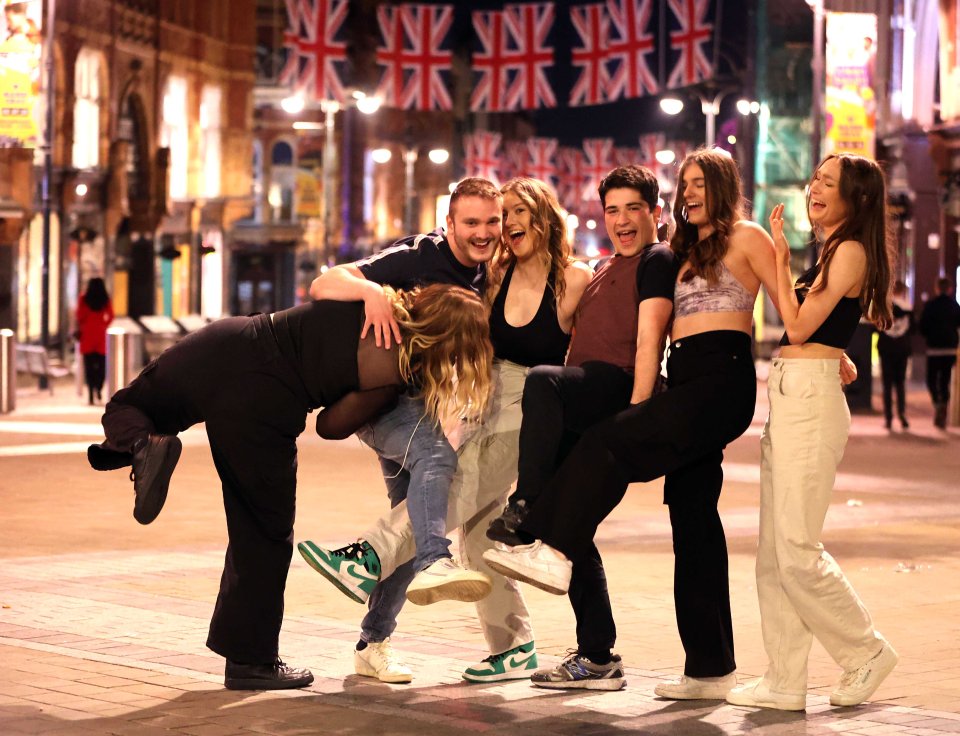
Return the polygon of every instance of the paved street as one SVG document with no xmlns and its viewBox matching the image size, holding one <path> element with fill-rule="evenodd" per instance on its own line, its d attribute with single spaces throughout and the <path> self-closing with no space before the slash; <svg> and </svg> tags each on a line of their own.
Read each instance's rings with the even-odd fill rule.
<svg viewBox="0 0 960 736">
<path fill-rule="evenodd" d="M 281 654 L 289 663 L 312 668 L 317 681 L 305 691 L 241 694 L 222 689 L 223 660 L 203 647 L 224 554 L 225 528 L 218 482 L 201 427 L 183 434 L 184 450 L 165 509 L 156 522 L 144 528 L 132 519 L 132 486 L 123 472 L 95 473 L 86 465 L 84 447 L 99 436 L 99 407 L 86 407 L 69 383 L 59 383 L 53 396 L 23 387 L 16 412 L 0 417 L 0 734 L 185 734 L 204 736 L 235 734 L 446 734 L 503 730 L 512 734 L 671 734 L 701 736 L 728 734 L 834 734 L 930 736 L 960 732 L 960 430 L 935 431 L 928 400 L 918 385 L 911 393 L 911 431 L 886 433 L 879 415 L 856 415 L 824 539 L 871 611 L 879 629 L 899 650 L 902 662 L 869 703 L 858 708 L 832 709 L 826 698 L 841 672 L 817 643 L 812 654 L 807 713 L 760 712 L 707 701 L 678 703 L 655 698 L 652 687 L 660 677 L 680 674 L 683 659 L 673 617 L 670 531 L 658 483 L 635 486 L 601 530 L 599 543 L 606 562 L 619 628 L 618 650 L 627 666 L 629 687 L 618 693 L 543 691 L 523 681 L 489 686 L 465 684 L 459 672 L 486 655 L 472 605 L 449 603 L 405 608 L 394 643 L 415 671 L 413 684 L 392 686 L 352 675 L 352 651 L 363 609 L 334 590 L 295 555 L 288 584 Z M 306 434 L 301 441 L 297 536 L 338 546 L 356 537 L 387 504 L 375 457 L 354 439 L 328 443 Z M 761 400 L 752 428 L 727 451 L 722 507 L 731 556 L 731 589 L 740 680 L 760 675 L 764 666 L 753 572 L 759 489 L 759 436 L 767 406 Z M 574 644 L 572 615 L 565 599 L 525 587 L 534 616 L 541 664 L 553 664 Z"/>
</svg>

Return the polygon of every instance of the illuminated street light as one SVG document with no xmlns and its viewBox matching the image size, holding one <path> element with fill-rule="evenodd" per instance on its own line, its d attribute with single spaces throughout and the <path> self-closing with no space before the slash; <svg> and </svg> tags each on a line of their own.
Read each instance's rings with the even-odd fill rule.
<svg viewBox="0 0 960 736">
<path fill-rule="evenodd" d="M 655 152 L 655 157 L 658 162 L 663 165 L 668 165 L 674 162 L 676 158 L 676 155 L 674 151 L 669 149 L 663 149 Z"/>
<path fill-rule="evenodd" d="M 667 114 L 673 116 L 679 114 L 684 108 L 684 104 L 681 99 L 674 97 L 666 97 L 661 99 L 659 103 L 662 110 Z"/>
<path fill-rule="evenodd" d="M 731 88 L 721 90 L 711 99 L 696 90 L 690 91 L 697 96 L 701 104 L 701 110 L 706 118 L 705 141 L 705 146 L 711 149 L 716 143 L 716 119 L 720 111 L 720 104 L 725 97 L 735 90 Z M 663 97 L 659 103 L 662 110 L 669 115 L 678 115 L 684 108 L 684 103 L 679 97 Z"/>
<path fill-rule="evenodd" d="M 428 153 L 428 157 L 432 163 L 439 165 L 446 163 L 449 159 L 450 154 L 447 149 L 439 148 L 431 149 Z"/>
<path fill-rule="evenodd" d="M 371 152 L 371 156 L 375 163 L 381 164 L 389 162 L 392 157 L 392 152 L 387 148 L 376 148 Z"/>
<path fill-rule="evenodd" d="M 406 231 L 412 233 L 419 229 L 416 221 L 415 183 L 414 179 L 415 165 L 419 157 L 418 148 L 412 145 L 407 145 L 402 152 L 402 157 L 405 167 L 405 191 L 404 226 Z M 450 153 L 447 149 L 435 148 L 428 151 L 427 157 L 434 165 L 442 165 L 450 159 Z M 387 148 L 378 148 L 373 150 L 371 154 L 373 159 L 377 163 L 388 163 L 392 157 L 392 152 Z"/>
</svg>

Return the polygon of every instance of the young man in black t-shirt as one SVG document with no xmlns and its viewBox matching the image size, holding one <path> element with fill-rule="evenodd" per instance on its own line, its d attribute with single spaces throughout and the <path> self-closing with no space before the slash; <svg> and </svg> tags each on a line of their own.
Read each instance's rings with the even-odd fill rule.
<svg viewBox="0 0 960 736">
<path fill-rule="evenodd" d="M 406 500 L 416 545 L 416 558 L 402 565 L 382 581 L 377 551 L 365 539 L 338 550 L 327 550 L 307 541 L 297 546 L 306 561 L 354 600 L 369 603 L 354 658 L 357 673 L 389 682 L 410 682 L 413 672 L 397 660 L 389 641 L 405 597 L 420 605 L 446 599 L 476 601 L 491 590 L 487 575 L 460 567 L 452 558 L 446 533 L 448 494 L 457 465 L 457 455 L 441 429 L 424 420 L 425 410 L 422 399 L 405 395 L 395 409 L 376 419 L 356 434 L 378 454 L 392 507 Z M 482 291 L 486 266 L 501 238 L 502 198 L 496 187 L 484 179 L 471 178 L 461 181 L 451 196 L 446 233 L 441 230 L 409 237 L 374 256 L 330 269 L 314 281 L 309 292 L 314 299 L 363 300 L 366 319 L 361 335 L 372 329 L 378 345 L 388 346 L 401 337 L 382 286 L 407 289 L 436 283 L 449 284 Z"/>
</svg>

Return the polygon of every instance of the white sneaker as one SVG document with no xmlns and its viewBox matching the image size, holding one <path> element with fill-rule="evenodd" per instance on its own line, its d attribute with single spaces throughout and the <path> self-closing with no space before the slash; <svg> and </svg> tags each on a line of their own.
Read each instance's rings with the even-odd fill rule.
<svg viewBox="0 0 960 736">
<path fill-rule="evenodd" d="M 450 558 L 441 558 L 419 572 L 407 588 L 406 599 L 417 605 L 426 605 L 445 600 L 453 600 L 467 602 L 476 602 L 487 596 L 493 587 L 488 576 L 483 573 L 466 569 Z"/>
<path fill-rule="evenodd" d="M 368 677 L 374 677 L 383 682 L 392 683 L 409 683 L 412 679 L 412 671 L 398 659 L 392 648 L 389 637 L 381 642 L 368 642 L 366 647 L 362 650 L 354 650 L 354 661 L 356 674 Z"/>
<path fill-rule="evenodd" d="M 736 673 L 729 673 L 728 675 L 720 677 L 695 678 L 684 675 L 677 680 L 661 682 L 655 686 L 654 691 L 657 696 L 675 700 L 724 700 L 727 694 L 737 683 Z"/>
<path fill-rule="evenodd" d="M 762 677 L 750 682 L 733 688 L 726 694 L 726 702 L 735 705 L 775 709 L 789 711 L 800 711 L 806 708 L 806 694 L 789 694 L 771 690 Z"/>
<path fill-rule="evenodd" d="M 898 663 L 899 656 L 889 643 L 884 642 L 881 651 L 862 666 L 854 670 L 845 671 L 836 689 L 831 693 L 830 704 L 836 706 L 854 706 L 860 704 L 870 697 Z"/>
<path fill-rule="evenodd" d="M 500 549 L 488 549 L 483 554 L 484 559 L 492 569 L 510 578 L 525 582 L 553 594 L 560 595 L 566 594 L 569 587 L 572 571 L 572 564 L 562 553 L 539 540 L 531 544 Z"/>
</svg>

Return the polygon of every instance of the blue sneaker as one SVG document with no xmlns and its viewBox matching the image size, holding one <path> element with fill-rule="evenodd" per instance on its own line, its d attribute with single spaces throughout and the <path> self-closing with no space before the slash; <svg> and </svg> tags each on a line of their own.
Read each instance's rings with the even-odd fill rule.
<svg viewBox="0 0 960 736">
<path fill-rule="evenodd" d="M 327 550 L 310 541 L 298 543 L 298 550 L 309 565 L 326 578 L 350 598 L 362 604 L 366 603 L 370 595 L 380 579 L 381 568 L 379 558 L 374 549 L 364 539 L 335 550 Z"/>
<path fill-rule="evenodd" d="M 532 683 L 538 687 L 552 689 L 590 689 L 615 691 L 626 687 L 626 681 L 620 656 L 613 654 L 610 664 L 598 665 L 576 651 L 571 651 L 561 664 L 550 670 L 539 670 L 531 676 Z"/>
<path fill-rule="evenodd" d="M 534 640 L 527 643 L 498 654 L 491 655 L 475 666 L 467 668 L 462 675 L 463 679 L 473 682 L 492 682 L 513 679 L 523 679 L 529 677 L 532 670 L 536 670 L 538 663 Z"/>
</svg>

